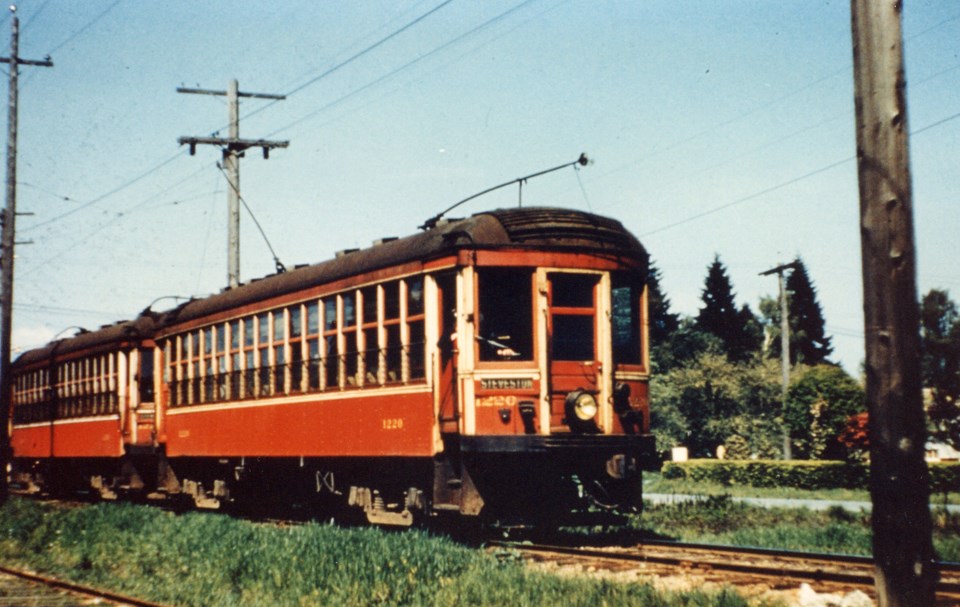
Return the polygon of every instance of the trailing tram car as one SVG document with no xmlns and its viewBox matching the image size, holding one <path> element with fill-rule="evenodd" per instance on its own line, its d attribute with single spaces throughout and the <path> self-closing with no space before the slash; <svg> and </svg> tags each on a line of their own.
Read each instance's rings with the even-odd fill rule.
<svg viewBox="0 0 960 607">
<path fill-rule="evenodd" d="M 129 487 L 131 475 L 154 495 L 188 495 L 200 508 L 247 500 L 351 507 L 372 523 L 403 526 L 444 513 L 497 522 L 545 522 L 593 504 L 624 508 L 639 507 L 641 470 L 657 465 L 653 438 L 649 431 L 646 289 L 647 253 L 618 221 L 583 212 L 552 208 L 517 208 L 480 213 L 466 219 L 443 221 L 414 236 L 379 241 L 367 249 L 341 252 L 334 259 L 264 278 L 135 322 L 153 324 L 149 340 L 121 347 L 115 366 L 127 383 L 114 424 L 117 437 L 108 456 L 137 471 L 111 477 L 83 472 L 93 486 Z M 13 439 L 16 461 L 85 457 L 77 451 L 24 450 L 28 443 L 22 419 L 31 395 L 22 379 L 38 371 L 46 347 L 18 359 Z M 149 427 L 154 461 L 131 458 L 143 444 L 125 437 L 153 403 L 158 403 Z M 155 391 L 144 395 L 147 360 Z M 57 393 L 67 387 L 58 377 Z"/>
<path fill-rule="evenodd" d="M 155 344 L 152 339 L 155 324 L 153 315 L 143 315 L 133 321 L 121 322 L 92 331 L 82 331 L 74 337 L 54 341 L 44 347 L 23 353 L 12 365 L 11 447 L 13 452 L 12 480 L 31 492 L 46 490 L 62 493 L 91 488 L 107 499 L 116 498 L 119 487 L 141 489 L 145 483 L 136 472 L 135 461 L 146 458 L 143 468 L 149 471 L 156 452 L 155 422 L 157 411 L 154 359 Z"/>
</svg>

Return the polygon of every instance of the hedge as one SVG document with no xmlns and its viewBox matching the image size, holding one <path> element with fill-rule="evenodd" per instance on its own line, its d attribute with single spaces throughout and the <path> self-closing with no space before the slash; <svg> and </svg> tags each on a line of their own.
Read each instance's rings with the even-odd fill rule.
<svg viewBox="0 0 960 607">
<path fill-rule="evenodd" d="M 867 465 L 837 461 L 782 460 L 723 460 L 699 459 L 682 462 L 665 462 L 662 469 L 664 479 L 684 479 L 718 483 L 724 485 L 742 485 L 758 487 L 791 487 L 810 490 L 841 488 L 850 489 L 868 489 L 869 469 Z M 960 491 L 960 462 L 928 463 L 932 492 Z"/>
</svg>

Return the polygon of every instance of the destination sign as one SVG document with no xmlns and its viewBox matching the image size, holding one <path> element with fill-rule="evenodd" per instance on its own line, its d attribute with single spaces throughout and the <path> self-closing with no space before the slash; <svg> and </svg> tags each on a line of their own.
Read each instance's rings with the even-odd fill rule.
<svg viewBox="0 0 960 607">
<path fill-rule="evenodd" d="M 533 388 L 533 380 L 530 378 L 489 378 L 485 379 L 481 379 L 481 389 L 486 390 L 529 390 Z"/>
</svg>

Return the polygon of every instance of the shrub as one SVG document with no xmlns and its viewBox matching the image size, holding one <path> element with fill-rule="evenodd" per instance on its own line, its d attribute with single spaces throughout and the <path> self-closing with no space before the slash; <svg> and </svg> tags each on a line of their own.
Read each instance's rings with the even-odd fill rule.
<svg viewBox="0 0 960 607">
<path fill-rule="evenodd" d="M 686 479 L 698 482 L 713 482 L 728 486 L 736 484 L 758 487 L 791 487 L 810 490 L 831 489 L 867 489 L 869 485 L 869 467 L 857 462 L 795 460 L 791 461 L 771 460 L 739 461 L 731 460 L 712 460 L 698 459 L 685 462 L 665 462 L 662 473 L 664 479 Z M 960 461 L 929 464 L 931 493 L 960 492 Z"/>
</svg>

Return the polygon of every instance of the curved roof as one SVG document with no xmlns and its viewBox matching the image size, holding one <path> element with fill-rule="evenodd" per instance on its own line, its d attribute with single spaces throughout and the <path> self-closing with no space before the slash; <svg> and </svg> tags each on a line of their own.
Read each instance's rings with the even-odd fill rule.
<svg viewBox="0 0 960 607">
<path fill-rule="evenodd" d="M 120 348 L 139 345 L 141 340 L 153 338 L 157 325 L 156 314 L 142 314 L 133 320 L 123 321 L 92 331 L 84 331 L 74 336 L 53 341 L 42 347 L 24 352 L 14 362 L 14 367 L 22 367 L 35 363 L 49 360 L 52 355 L 64 360 L 72 354 L 80 352 L 91 355 Z"/>
<path fill-rule="evenodd" d="M 554 250 L 571 250 L 612 255 L 637 261 L 646 267 L 647 255 L 639 241 L 623 227 L 619 221 L 580 211 L 555 208 L 529 207 L 482 212 L 465 219 L 446 221 L 427 231 L 342 255 L 334 259 L 262 278 L 204 299 L 190 301 L 168 313 L 164 324 L 183 322 L 356 275 L 396 265 L 413 262 L 425 262 L 454 253 L 460 249 L 543 248 Z"/>
<path fill-rule="evenodd" d="M 446 221 L 427 231 L 342 255 L 330 260 L 262 278 L 209 297 L 190 301 L 166 313 L 154 313 L 147 309 L 138 318 L 52 342 L 44 347 L 23 353 L 15 362 L 18 367 L 45 360 L 52 355 L 59 357 L 81 351 L 92 353 L 118 348 L 141 339 L 147 339 L 169 326 L 356 275 L 401 264 L 425 262 L 454 253 L 462 249 L 540 249 L 582 252 L 607 255 L 634 262 L 645 272 L 647 253 L 637 239 L 616 220 L 576 210 L 542 207 L 489 210 L 464 219 Z"/>
</svg>

